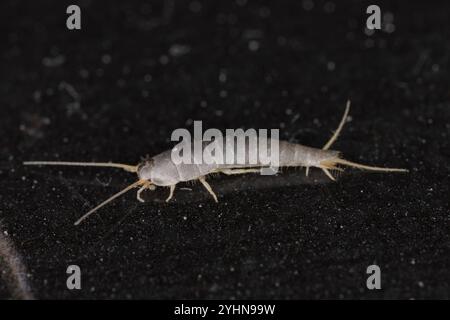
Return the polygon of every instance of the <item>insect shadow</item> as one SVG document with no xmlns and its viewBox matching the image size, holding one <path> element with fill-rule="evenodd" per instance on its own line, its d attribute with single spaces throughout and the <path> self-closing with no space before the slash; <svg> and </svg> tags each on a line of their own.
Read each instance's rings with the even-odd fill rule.
<svg viewBox="0 0 450 320">
<path fill-rule="evenodd" d="M 231 195 L 239 193 L 244 193 L 265 192 L 269 190 L 274 190 L 289 187 L 295 187 L 305 185 L 318 185 L 327 184 L 333 182 L 325 176 L 318 170 L 311 170 L 308 176 L 305 176 L 304 171 L 291 168 L 282 171 L 275 175 L 248 174 L 245 180 L 238 176 L 228 176 L 212 177 L 211 182 L 220 195 L 222 199 L 227 195 Z M 202 186 L 198 183 L 193 182 L 179 188 L 179 193 L 170 203 L 180 204 L 189 203 L 198 203 L 210 200 L 210 194 L 202 190 Z M 159 188 L 153 191 L 142 193 L 142 198 L 147 202 L 166 203 L 167 191 L 165 188 Z"/>
</svg>

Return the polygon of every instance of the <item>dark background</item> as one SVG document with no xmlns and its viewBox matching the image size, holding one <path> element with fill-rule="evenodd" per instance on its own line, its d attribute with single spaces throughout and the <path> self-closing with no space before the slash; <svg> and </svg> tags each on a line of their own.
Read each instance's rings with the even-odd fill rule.
<svg viewBox="0 0 450 320">
<path fill-rule="evenodd" d="M 449 23 L 450 5 L 443 1 L 377 1 L 385 18 L 382 29 L 369 36 L 365 30 L 367 1 L 133 1 L 129 3 L 106 1 L 1 1 L 0 5 L 0 29 L 2 34 L 0 96 L 0 265 L 3 275 L 0 285 L 0 297 L 71 298 L 390 298 L 448 298 L 450 294 L 449 164 L 450 152 Z M 192 128 L 192 120 L 202 120 L 205 128 L 280 128 L 282 138 L 321 148 L 338 124 L 347 98 L 352 100 L 351 119 L 334 148 L 343 151 L 347 159 L 374 165 L 409 168 L 410 174 L 378 174 L 347 169 L 334 184 L 316 169 L 305 179 L 303 170 L 286 170 L 280 177 L 242 176 L 215 176 L 208 179 L 221 201 L 216 205 L 199 184 L 185 185 L 193 191 L 177 189 L 173 203 L 163 203 L 167 189 L 146 193 L 147 204 L 138 203 L 133 191 L 104 208 L 76 228 L 72 223 L 96 204 L 137 179 L 116 169 L 47 167 L 22 167 L 22 160 L 114 161 L 135 164 L 145 155 L 154 155 L 171 147 L 170 136 L 175 128 Z M 78 4 L 82 11 L 82 31 L 68 31 L 65 25 L 67 4 Z M 82 290 L 69 291 L 66 287 L 66 267 L 72 263 L 82 267 Z M 381 266 L 382 290 L 369 291 L 366 287 L 366 268 L 373 263 Z"/>
</svg>

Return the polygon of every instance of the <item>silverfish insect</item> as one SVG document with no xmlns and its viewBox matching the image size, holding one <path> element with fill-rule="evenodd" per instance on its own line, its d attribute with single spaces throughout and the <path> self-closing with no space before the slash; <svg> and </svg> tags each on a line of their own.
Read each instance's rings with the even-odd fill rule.
<svg viewBox="0 0 450 320">
<path fill-rule="evenodd" d="M 209 164 L 192 162 L 191 164 L 175 164 L 171 159 L 172 149 L 171 149 L 143 161 L 136 165 L 131 165 L 119 163 L 101 162 L 76 162 L 54 161 L 25 161 L 23 165 L 51 165 L 74 166 L 87 166 L 119 168 L 137 174 L 138 180 L 101 203 L 78 219 L 75 223 L 76 226 L 93 213 L 110 202 L 134 188 L 139 187 L 137 198 L 140 202 L 144 202 L 140 194 L 145 190 L 155 190 L 157 186 L 169 187 L 169 195 L 165 202 L 169 202 L 172 199 L 177 183 L 198 180 L 206 189 L 216 202 L 218 202 L 217 196 L 205 178 L 208 174 L 221 173 L 228 175 L 242 174 L 260 172 L 261 168 L 268 166 L 261 163 L 251 165 L 234 163 L 230 164 L 221 164 L 215 163 Z M 310 167 L 320 168 L 331 180 L 336 181 L 329 170 L 342 170 L 339 165 L 380 172 L 408 172 L 408 169 L 375 167 L 342 159 L 340 151 L 329 150 L 338 137 L 347 119 L 350 108 L 350 101 L 347 101 L 345 112 L 337 129 L 325 145 L 320 149 L 279 140 L 279 167 L 305 167 L 307 176 Z M 235 160 L 240 152 L 244 153 L 246 161 L 253 155 L 259 152 L 259 148 L 246 143 L 244 148 L 237 150 Z"/>
</svg>

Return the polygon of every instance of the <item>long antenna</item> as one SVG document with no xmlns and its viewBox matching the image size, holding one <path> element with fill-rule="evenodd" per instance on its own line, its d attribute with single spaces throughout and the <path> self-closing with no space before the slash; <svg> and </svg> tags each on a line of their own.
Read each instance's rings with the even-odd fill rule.
<svg viewBox="0 0 450 320">
<path fill-rule="evenodd" d="M 112 196 L 85 214 L 74 223 L 74 225 L 79 225 L 79 224 L 93 213 L 102 207 L 128 191 L 146 182 L 144 181 L 146 180 L 139 180 L 117 193 Z"/>
<path fill-rule="evenodd" d="M 323 150 L 328 150 L 336 140 L 338 137 L 346 121 L 350 108 L 350 100 L 347 101 L 345 112 L 337 129 L 329 140 L 322 149 Z"/>
<path fill-rule="evenodd" d="M 372 166 L 357 163 L 346 160 L 344 159 L 338 158 L 333 160 L 333 162 L 361 169 L 374 171 L 385 172 L 409 172 L 409 170 L 408 169 L 396 168 L 387 168 Z"/>
<path fill-rule="evenodd" d="M 120 168 L 129 172 L 137 172 L 137 166 L 130 165 L 118 163 L 100 162 L 75 162 L 55 161 L 26 161 L 22 163 L 25 165 L 45 165 L 68 166 L 84 166 L 101 167 L 105 167 Z"/>
</svg>

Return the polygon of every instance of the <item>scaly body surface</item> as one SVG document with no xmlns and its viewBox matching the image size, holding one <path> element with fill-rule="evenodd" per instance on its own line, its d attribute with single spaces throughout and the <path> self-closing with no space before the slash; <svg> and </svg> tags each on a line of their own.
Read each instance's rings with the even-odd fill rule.
<svg viewBox="0 0 450 320">
<path fill-rule="evenodd" d="M 193 151 L 187 162 L 177 163 L 173 161 L 172 150 L 168 150 L 157 155 L 147 160 L 140 164 L 137 170 L 138 177 L 143 180 L 151 181 L 156 186 L 170 186 L 181 182 L 185 182 L 198 179 L 213 173 L 217 173 L 232 174 L 244 169 L 259 172 L 261 168 L 268 167 L 268 156 L 272 151 L 270 147 L 273 141 L 270 140 L 267 147 L 264 152 L 259 148 L 258 144 L 251 144 L 247 138 L 242 146 L 235 144 L 231 147 L 228 142 L 222 148 L 224 154 L 229 153 L 231 148 L 233 148 L 230 162 L 216 161 L 209 164 L 199 157 L 195 157 Z M 284 141 L 275 141 L 278 145 L 278 167 L 320 167 L 323 162 L 336 160 L 339 155 L 338 151 L 318 149 Z M 204 148 L 208 147 L 210 143 L 203 143 L 201 154 L 205 152 Z M 175 148 L 181 148 L 178 144 Z"/>
<path fill-rule="evenodd" d="M 141 194 L 145 189 L 153 190 L 158 186 L 169 187 L 170 191 L 167 202 L 172 199 L 177 183 L 196 180 L 200 181 L 217 203 L 217 197 L 209 184 L 204 178 L 208 175 L 214 173 L 221 173 L 229 175 L 260 172 L 261 168 L 268 167 L 267 161 L 263 161 L 271 151 L 269 142 L 266 150 L 259 148 L 257 144 L 252 144 L 247 141 L 239 147 L 235 145 L 231 146 L 226 143 L 223 146 L 223 153 L 233 151 L 232 161 L 222 162 L 212 162 L 206 163 L 200 160 L 193 153 L 189 162 L 175 163 L 172 156 L 173 150 L 182 146 L 176 146 L 172 149 L 161 153 L 134 166 L 125 164 L 113 163 L 83 162 L 39 161 L 28 161 L 23 163 L 27 165 L 57 165 L 80 166 L 113 167 L 136 173 L 138 177 L 137 181 L 98 205 L 75 222 L 76 226 L 91 214 L 113 200 L 132 189 L 138 187 L 137 199 L 142 202 Z M 324 147 L 320 149 L 283 141 L 278 141 L 278 167 L 306 167 L 307 176 L 310 167 L 320 168 L 330 179 L 335 180 L 330 170 L 341 170 L 338 165 L 348 166 L 366 170 L 385 172 L 407 172 L 407 169 L 385 168 L 365 165 L 342 159 L 339 151 L 328 150 L 336 140 L 346 121 L 351 103 L 347 102 L 345 113 L 336 131 Z M 209 145 L 203 142 L 201 152 Z M 255 162 L 249 159 L 260 159 Z M 239 162 L 238 159 L 245 159 Z"/>
</svg>

